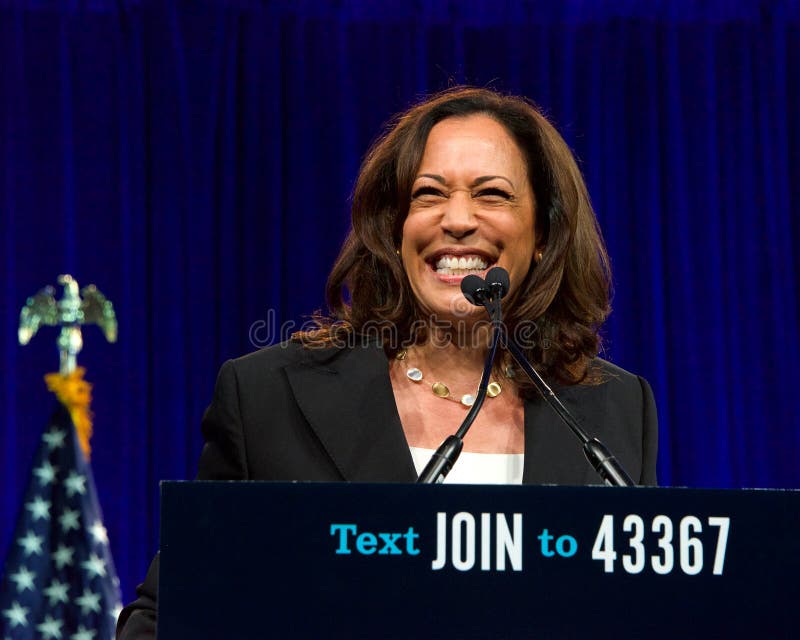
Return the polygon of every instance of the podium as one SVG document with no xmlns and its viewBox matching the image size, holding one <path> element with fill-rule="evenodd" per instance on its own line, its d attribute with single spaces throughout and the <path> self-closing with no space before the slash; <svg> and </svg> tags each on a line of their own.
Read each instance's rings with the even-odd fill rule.
<svg viewBox="0 0 800 640">
<path fill-rule="evenodd" d="M 800 592 L 800 492 L 785 490 L 709 490 L 654 488 L 226 482 L 163 482 L 162 486 L 161 547 L 158 620 L 160 640 L 239 638 L 692 638 L 797 638 L 796 614 Z"/>
</svg>

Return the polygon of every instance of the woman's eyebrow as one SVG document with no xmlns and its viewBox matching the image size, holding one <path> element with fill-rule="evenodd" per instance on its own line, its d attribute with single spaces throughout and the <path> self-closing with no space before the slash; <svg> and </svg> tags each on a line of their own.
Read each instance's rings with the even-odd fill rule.
<svg viewBox="0 0 800 640">
<path fill-rule="evenodd" d="M 508 182 L 511 187 L 515 188 L 514 182 L 504 176 L 494 175 L 488 175 L 486 176 L 480 176 L 473 181 L 472 186 L 478 186 L 488 181 L 495 179 L 500 179 Z M 448 184 L 443 176 L 436 174 L 419 174 L 416 179 L 425 178 L 430 178 L 444 185 Z"/>
<path fill-rule="evenodd" d="M 446 181 L 444 177 L 437 174 L 421 174 L 416 177 L 416 180 L 423 178 L 430 178 L 442 184 L 442 185 L 446 185 Z"/>
<path fill-rule="evenodd" d="M 473 183 L 473 186 L 478 186 L 484 183 L 494 179 L 500 179 L 506 181 L 512 188 L 516 188 L 515 187 L 514 183 L 509 179 L 504 176 L 494 175 L 489 175 L 476 178 Z"/>
</svg>

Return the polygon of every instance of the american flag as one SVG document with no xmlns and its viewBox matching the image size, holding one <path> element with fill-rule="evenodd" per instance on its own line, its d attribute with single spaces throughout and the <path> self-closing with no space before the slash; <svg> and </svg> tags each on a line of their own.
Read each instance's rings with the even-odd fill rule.
<svg viewBox="0 0 800 640">
<path fill-rule="evenodd" d="M 18 521 L 14 540 L 6 561 L 0 588 L 0 637 L 4 640 L 109 640 L 113 638 L 117 615 L 121 607 L 119 585 L 110 550 L 90 467 L 79 446 L 72 421 L 66 407 L 60 406 L 43 435 Z"/>
</svg>

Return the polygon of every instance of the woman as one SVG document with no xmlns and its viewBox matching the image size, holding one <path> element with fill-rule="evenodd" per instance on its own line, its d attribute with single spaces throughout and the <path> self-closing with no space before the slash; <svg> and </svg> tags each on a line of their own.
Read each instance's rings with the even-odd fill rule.
<svg viewBox="0 0 800 640">
<path fill-rule="evenodd" d="M 606 253 L 580 172 L 565 142 L 543 116 L 526 101 L 484 89 L 458 88 L 437 95 L 402 114 L 366 156 L 354 191 L 351 230 L 328 281 L 329 318 L 319 318 L 319 329 L 295 335 L 292 341 L 223 364 L 202 428 L 206 443 L 199 464 L 198 479 L 228 479 L 413 482 L 433 451 L 462 421 L 483 369 L 489 334 L 484 310 L 466 303 L 458 286 L 465 275 L 501 265 L 510 275 L 510 291 L 504 302 L 505 323 L 543 375 L 559 388 L 560 397 L 591 433 L 606 443 L 637 483 L 655 484 L 656 417 L 652 393 L 645 381 L 595 357 L 599 348 L 598 330 L 608 313 L 609 270 Z M 598 482 L 578 443 L 506 356 L 498 358 L 491 395 L 465 439 L 464 452 L 447 480 L 470 482 L 589 484 Z M 144 637 L 154 629 L 157 564 L 155 560 L 136 602 L 125 609 L 118 624 L 124 638 Z"/>
</svg>

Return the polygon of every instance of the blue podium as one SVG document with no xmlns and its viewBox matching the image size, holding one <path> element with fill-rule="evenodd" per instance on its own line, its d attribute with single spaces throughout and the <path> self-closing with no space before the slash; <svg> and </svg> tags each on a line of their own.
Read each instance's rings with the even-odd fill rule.
<svg viewBox="0 0 800 640">
<path fill-rule="evenodd" d="M 799 637 L 796 609 L 800 586 L 800 491 L 651 488 L 223 482 L 163 482 L 160 550 L 159 639 L 271 638 L 782 638 Z"/>
</svg>

